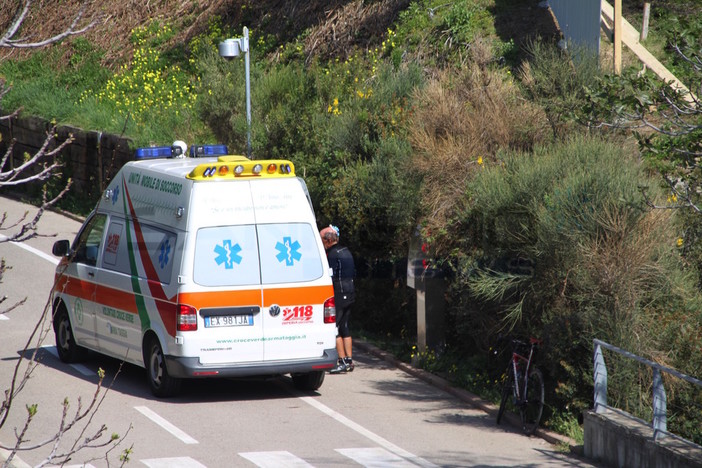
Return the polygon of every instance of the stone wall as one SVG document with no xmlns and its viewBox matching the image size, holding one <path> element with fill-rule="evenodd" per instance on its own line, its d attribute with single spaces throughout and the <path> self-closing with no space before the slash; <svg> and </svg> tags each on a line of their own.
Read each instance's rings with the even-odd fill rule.
<svg viewBox="0 0 702 468">
<path fill-rule="evenodd" d="M 73 181 L 69 195 L 90 204 L 95 204 L 109 181 L 125 163 L 133 158 L 132 140 L 115 135 L 93 131 L 88 131 L 68 126 L 58 126 L 55 133 L 56 137 L 53 147 L 64 141 L 72 135 L 74 139 L 73 143 L 63 149 L 59 159 L 64 165 L 61 178 L 64 183 L 70 177 Z M 52 125 L 49 121 L 38 117 L 15 117 L 8 120 L 0 121 L 0 155 L 4 155 L 10 143 L 14 141 L 13 154 L 3 170 L 16 167 L 23 161 L 25 153 L 33 155 L 41 148 Z M 13 188 L 23 192 L 36 192 L 41 184 L 31 184 L 24 187 Z M 56 184 L 58 188 L 64 184 Z"/>
</svg>

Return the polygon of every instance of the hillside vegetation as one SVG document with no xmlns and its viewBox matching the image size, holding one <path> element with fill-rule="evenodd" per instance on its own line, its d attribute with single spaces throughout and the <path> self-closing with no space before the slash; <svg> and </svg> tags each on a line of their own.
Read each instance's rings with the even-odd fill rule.
<svg viewBox="0 0 702 468">
<path fill-rule="evenodd" d="M 152 2 L 95 2 L 89 10 L 100 23 L 87 34 L 44 50 L 3 52 L 0 75 L 12 88 L 1 103 L 5 111 L 17 108 L 65 123 L 128 135 L 137 145 L 219 141 L 244 154 L 247 134 L 243 61 L 225 61 L 217 55 L 217 42 L 251 29 L 252 144 L 255 157 L 290 158 L 308 184 L 321 227 L 333 221 L 356 256 L 359 269 L 359 292 L 353 327 L 396 352 L 489 398 L 495 397 L 504 360 L 491 361 L 489 351 L 500 334 L 532 335 L 546 339 L 540 360 L 547 379 L 548 426 L 578 436 L 578 415 L 592 404 L 592 339 L 598 338 L 697 377 L 702 366 L 702 312 L 699 289 L 699 215 L 661 177 L 676 144 L 659 140 L 651 129 L 633 132 L 606 124 L 624 119 L 608 113 L 636 103 L 652 110 L 654 79 L 633 69 L 620 78 L 605 75 L 597 57 L 582 53 L 576 61 L 555 45 L 560 36 L 549 11 L 533 0 L 227 1 L 162 1 Z M 445 272 L 448 283 L 445 345 L 415 355 L 415 293 L 404 285 L 409 238 L 419 230 L 434 269 Z M 670 45 L 673 37 L 684 38 L 687 46 L 699 51 L 699 29 L 683 20 L 692 3 L 672 0 L 655 4 L 650 43 L 688 81 L 700 76 L 689 63 L 675 58 Z M 618 362 L 610 372 L 623 377 L 610 385 L 611 402 L 643 417 L 649 417 L 651 374 Z M 669 429 L 701 442 L 700 394 L 671 381 Z M 78 9 L 81 2 L 66 0 L 58 9 L 40 1 L 24 29 L 48 35 Z M 625 14 L 637 19 L 643 2 L 625 1 Z M 0 24 L 6 24 L 14 12 L 1 8 Z M 694 175 L 694 168 L 686 168 L 677 180 Z"/>
</svg>

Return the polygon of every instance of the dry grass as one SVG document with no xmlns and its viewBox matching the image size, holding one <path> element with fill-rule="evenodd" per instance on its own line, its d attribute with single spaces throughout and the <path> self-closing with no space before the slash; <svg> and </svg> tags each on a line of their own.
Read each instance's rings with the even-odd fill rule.
<svg viewBox="0 0 702 468">
<path fill-rule="evenodd" d="M 409 0 L 384 0 L 367 4 L 361 0 L 310 0 L 303 2 L 293 2 L 281 0 L 259 0 L 254 2 L 241 0 L 89 0 L 87 11 L 79 26 L 84 26 L 95 20 L 97 24 L 82 37 L 106 51 L 103 65 L 113 68 L 130 58 L 134 50 L 128 38 L 135 28 L 147 25 L 155 18 L 170 22 L 181 34 L 172 40 L 172 44 L 187 43 L 193 37 L 206 31 L 210 19 L 215 16 L 223 18 L 225 24 L 242 24 L 259 34 L 275 36 L 280 42 L 289 41 L 304 31 L 310 31 L 304 46 L 307 54 L 345 58 L 351 53 L 352 46 L 364 46 L 381 36 L 397 17 L 398 12 L 409 4 Z M 71 24 L 85 0 L 64 0 L 58 8 L 55 0 L 36 0 L 24 24 L 23 30 L 32 31 L 32 37 L 36 40 L 48 38 L 62 31 Z M 5 31 L 19 10 L 16 0 L 0 0 L 0 30 Z M 4 51 L 0 59 L 19 57 L 32 51 L 16 50 Z M 65 58 L 70 58 L 68 47 Z"/>
<path fill-rule="evenodd" d="M 377 2 L 365 2 L 361 0 L 355 0 L 337 9 L 327 11 L 325 19 L 309 34 L 305 41 L 305 52 L 307 56 L 336 57 L 347 59 L 355 45 L 363 45 L 375 38 L 382 37 L 386 30 L 392 23 L 400 11 L 408 6 L 410 0 L 384 0 Z"/>
<path fill-rule="evenodd" d="M 463 69 L 457 73 L 453 70 L 438 72 L 425 89 L 417 92 L 416 99 L 416 111 L 413 117 L 410 137 L 416 154 L 413 163 L 424 177 L 423 203 L 427 211 L 429 224 L 437 228 L 443 226 L 452 215 L 457 203 L 463 196 L 467 180 L 480 168 L 479 157 L 484 165 L 493 162 L 498 151 L 502 149 L 528 150 L 548 135 L 548 125 L 540 109 L 520 98 L 520 93 L 512 79 L 500 70 L 496 70 L 489 65 L 490 52 L 487 45 L 480 40 L 471 46 L 471 57 Z"/>
<path fill-rule="evenodd" d="M 207 0 L 198 2 L 189 0 L 163 0 L 159 1 L 147 0 L 94 0 L 89 2 L 85 13 L 77 27 L 82 27 L 94 21 L 95 25 L 81 37 L 106 51 L 102 64 L 109 67 L 115 67 L 131 57 L 134 49 L 128 39 L 135 28 L 147 25 L 154 19 L 168 20 L 184 30 L 183 34 L 174 39 L 174 43 L 184 41 L 207 28 L 207 19 L 213 14 L 224 11 L 233 2 L 229 0 Z M 42 40 L 53 36 L 63 31 L 71 24 L 85 2 L 80 0 L 65 0 L 57 7 L 55 0 L 42 0 L 34 3 L 23 25 L 23 30 L 32 32 L 31 40 Z M 18 3 L 11 0 L 2 0 L 3 6 L 0 10 L 0 30 L 5 31 L 18 10 L 14 8 L 5 7 L 4 3 L 13 3 L 13 7 Z M 19 57 L 32 51 L 15 49 L 5 52 L 1 59 Z M 66 53 L 64 59 L 70 58 L 70 48 L 65 47 Z"/>
</svg>

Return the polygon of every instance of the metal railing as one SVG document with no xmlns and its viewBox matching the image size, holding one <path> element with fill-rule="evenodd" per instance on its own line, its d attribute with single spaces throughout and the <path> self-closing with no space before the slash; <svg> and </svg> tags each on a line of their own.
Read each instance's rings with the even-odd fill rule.
<svg viewBox="0 0 702 468">
<path fill-rule="evenodd" d="M 673 369 L 656 363 L 594 338 L 594 409 L 596 413 L 604 413 L 606 409 L 628 414 L 607 405 L 607 370 L 602 349 L 602 347 L 622 355 L 627 358 L 634 360 L 651 368 L 653 372 L 652 391 L 653 403 L 652 421 L 653 437 L 655 441 L 667 436 L 671 436 L 695 446 L 696 444 L 667 431 L 667 423 L 666 419 L 667 409 L 666 394 L 661 373 L 664 372 L 702 388 L 702 381 L 684 374 Z"/>
</svg>

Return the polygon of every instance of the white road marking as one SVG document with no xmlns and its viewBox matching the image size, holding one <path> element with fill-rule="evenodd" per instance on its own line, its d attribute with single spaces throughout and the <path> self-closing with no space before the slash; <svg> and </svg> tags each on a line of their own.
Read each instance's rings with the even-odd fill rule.
<svg viewBox="0 0 702 468">
<path fill-rule="evenodd" d="M 410 461 L 418 466 L 429 468 L 438 468 L 438 466 L 413 454 L 405 450 L 354 422 L 311 397 L 298 397 L 303 401 L 331 417 L 337 421 L 364 436 L 398 456 Z"/>
<path fill-rule="evenodd" d="M 186 444 L 198 444 L 199 442 L 148 408 L 144 406 L 137 406 L 135 409 L 176 437 Z"/>
<path fill-rule="evenodd" d="M 251 452 L 239 453 L 239 455 L 245 458 L 261 468 L 312 468 L 313 466 L 289 452 L 285 451 L 270 451 L 266 452 Z"/>
<path fill-rule="evenodd" d="M 81 374 L 85 376 L 92 377 L 97 376 L 97 372 L 92 370 L 84 365 L 75 363 L 77 364 L 68 364 L 73 368 Z M 56 350 L 55 346 L 51 345 L 45 345 L 41 348 L 48 352 L 58 359 L 59 359 L 57 350 Z"/>
<path fill-rule="evenodd" d="M 144 459 L 139 461 L 142 463 L 151 468 L 206 468 L 206 466 L 189 457 L 175 457 L 171 458 Z"/>
<path fill-rule="evenodd" d="M 372 448 L 358 448 L 336 449 L 334 450 L 361 465 L 368 468 L 385 468 L 389 467 L 396 468 L 416 468 L 416 465 L 380 447 Z"/>
<path fill-rule="evenodd" d="M 57 258 L 50 256 L 39 250 L 30 246 L 26 245 L 22 243 L 14 242 L 8 242 L 11 244 L 26 250 L 44 259 L 49 261 L 55 265 L 58 265 L 59 261 Z M 0 314 L 0 320 L 9 320 L 11 319 L 4 314 Z M 0 234 L 0 240 L 7 240 L 8 238 L 7 236 Z"/>
<path fill-rule="evenodd" d="M 35 248 L 30 246 L 23 243 L 13 242 L 9 243 L 26 250 L 54 264 L 54 265 L 58 265 L 59 259 L 43 252 Z M 0 234 L 0 240 L 7 240 L 9 237 Z"/>
</svg>

